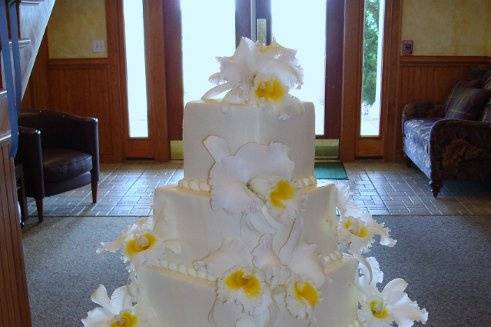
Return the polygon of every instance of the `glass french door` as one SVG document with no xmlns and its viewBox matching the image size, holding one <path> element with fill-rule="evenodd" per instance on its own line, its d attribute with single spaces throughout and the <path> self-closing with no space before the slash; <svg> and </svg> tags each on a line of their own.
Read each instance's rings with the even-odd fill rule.
<svg viewBox="0 0 491 327">
<path fill-rule="evenodd" d="M 297 56 L 304 69 L 304 84 L 301 90 L 293 90 L 293 94 L 305 101 L 313 101 L 316 108 L 316 117 L 315 132 L 319 138 L 339 138 L 339 129 L 329 128 L 325 121 L 330 118 L 339 122 L 341 105 L 326 106 L 339 91 L 333 97 L 327 98 L 329 72 L 325 68 L 330 66 L 327 61 L 329 30 L 329 7 L 338 7 L 342 15 L 342 0 L 315 0 L 309 1 L 287 0 L 211 0 L 207 1 L 185 0 L 169 0 L 165 2 L 166 22 L 166 56 L 167 78 L 172 80 L 167 86 L 169 117 L 169 132 L 171 140 L 182 140 L 182 109 L 188 101 L 198 100 L 211 86 L 207 78 L 219 69 L 215 56 L 231 55 L 242 36 L 268 43 L 274 38 L 282 45 L 299 50 Z M 341 26 L 341 30 L 331 29 L 342 42 L 342 20 L 332 20 Z M 340 88 L 341 78 L 332 78 L 333 83 L 338 83 Z M 332 47 L 342 52 L 342 45 Z M 335 70 L 340 70 L 340 62 Z M 334 113 L 328 114 L 331 107 Z"/>
<path fill-rule="evenodd" d="M 302 65 L 304 73 L 304 86 L 299 90 L 293 90 L 292 94 L 303 100 L 313 102 L 315 106 L 315 129 L 316 135 L 325 135 L 325 94 L 326 72 L 325 66 L 326 62 L 326 0 L 301 1 L 295 0 L 271 0 L 271 26 L 272 37 L 276 39 L 279 43 L 291 48 L 297 49 L 297 57 L 300 64 Z"/>
<path fill-rule="evenodd" d="M 363 21 L 361 25 L 363 30 L 361 45 L 362 55 L 361 76 L 361 98 L 359 112 L 358 134 L 356 148 L 356 157 L 379 157 L 383 156 L 383 152 L 382 109 L 382 99 L 384 44 L 385 12 L 386 0 L 360 0 L 360 8 L 363 12 Z"/>
<path fill-rule="evenodd" d="M 180 0 L 182 39 L 182 63 L 183 85 L 183 100 L 184 104 L 193 100 L 199 100 L 204 93 L 210 88 L 209 76 L 218 70 L 216 58 L 218 56 L 231 55 L 234 51 L 236 42 L 235 21 L 235 2 L 230 0 L 197 1 L 195 0 Z"/>
<path fill-rule="evenodd" d="M 150 113 L 149 106 L 147 78 L 147 61 L 145 23 L 147 18 L 145 14 L 146 4 L 144 0 L 124 0 L 121 2 L 122 8 L 122 29 L 123 40 L 125 76 L 125 94 L 124 101 L 126 109 L 125 116 L 126 125 L 125 132 L 126 135 L 124 147 L 124 156 L 129 159 L 134 158 L 145 158 L 152 159 L 155 157 L 153 147 L 152 138 L 155 139 L 151 132 L 149 118 Z"/>
</svg>

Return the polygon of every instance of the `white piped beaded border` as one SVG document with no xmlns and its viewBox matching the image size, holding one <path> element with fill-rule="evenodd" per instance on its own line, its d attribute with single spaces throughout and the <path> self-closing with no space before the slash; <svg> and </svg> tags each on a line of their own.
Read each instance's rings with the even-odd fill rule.
<svg viewBox="0 0 491 327">
<path fill-rule="evenodd" d="M 326 265 L 327 264 L 333 263 L 335 262 L 343 259 L 343 254 L 339 251 L 335 251 L 323 257 L 322 258 L 322 259 Z"/>
<path fill-rule="evenodd" d="M 194 179 L 183 178 L 177 183 L 180 188 L 197 192 L 210 192 L 211 188 L 209 184 L 206 180 Z M 293 181 L 297 188 L 303 188 L 316 185 L 316 180 L 314 176 L 302 178 Z"/>
<path fill-rule="evenodd" d="M 197 271 L 193 268 L 187 268 L 185 265 L 181 264 L 177 264 L 173 262 L 170 262 L 166 260 L 162 260 L 160 263 L 159 267 L 162 268 L 187 276 L 191 276 L 192 277 L 201 279 L 206 280 L 210 282 L 215 282 L 217 279 L 217 277 L 211 275 L 201 271 Z"/>
</svg>

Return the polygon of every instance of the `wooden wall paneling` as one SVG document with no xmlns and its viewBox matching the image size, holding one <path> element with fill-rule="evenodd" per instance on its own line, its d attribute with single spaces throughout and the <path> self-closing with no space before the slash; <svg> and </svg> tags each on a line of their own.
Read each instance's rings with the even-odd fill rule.
<svg viewBox="0 0 491 327">
<path fill-rule="evenodd" d="M 109 59 L 82 59 L 78 60 L 68 59 L 54 59 L 49 61 L 48 79 L 49 87 L 49 108 L 59 111 L 67 112 L 82 116 L 98 117 L 99 123 L 100 154 L 103 161 L 121 161 L 121 154 L 117 152 L 121 147 L 122 142 L 119 118 L 122 112 L 115 109 L 117 105 L 111 80 Z"/>
<path fill-rule="evenodd" d="M 166 85 L 168 133 L 170 140 L 182 140 L 182 130 L 183 112 L 184 106 L 182 97 L 183 93 L 182 68 L 181 19 L 180 5 L 179 0 L 166 0 L 164 3 L 164 20 L 165 34 L 164 32 L 166 81 L 169 81 Z"/>
<path fill-rule="evenodd" d="M 1 265 L 0 274 L 0 288 L 2 292 L 0 299 L 0 326 L 26 327 L 31 326 L 30 309 L 28 297 L 23 258 L 23 252 L 17 207 L 17 196 L 13 163 L 9 156 L 9 143 L 5 139 L 0 141 L 0 261 Z"/>
<path fill-rule="evenodd" d="M 22 100 L 22 110 L 26 111 L 34 109 L 46 109 L 49 107 L 48 88 L 48 65 L 47 65 L 49 57 L 47 35 L 44 35 L 43 40 L 42 40 L 30 78 L 29 82 Z"/>
<path fill-rule="evenodd" d="M 363 30 L 363 0 L 352 0 L 345 1 L 344 16 L 343 51 L 343 75 L 342 98 L 341 130 L 340 133 L 340 159 L 343 161 L 351 161 L 355 159 L 355 147 L 357 135 L 357 122 L 359 121 L 361 97 L 361 84 L 362 44 L 361 42 Z"/>
<path fill-rule="evenodd" d="M 490 57 L 464 57 L 442 56 L 401 56 L 399 62 L 399 68 L 397 84 L 398 90 L 392 101 L 390 110 L 391 116 L 389 119 L 387 130 L 391 133 L 387 140 L 391 142 L 389 147 L 386 152 L 386 156 L 388 160 L 395 161 L 402 159 L 402 147 L 401 120 L 402 110 L 405 104 L 415 101 L 430 101 L 436 103 L 444 103 L 456 81 L 463 79 L 468 79 L 468 73 L 471 67 L 477 65 L 491 65 Z"/>
</svg>

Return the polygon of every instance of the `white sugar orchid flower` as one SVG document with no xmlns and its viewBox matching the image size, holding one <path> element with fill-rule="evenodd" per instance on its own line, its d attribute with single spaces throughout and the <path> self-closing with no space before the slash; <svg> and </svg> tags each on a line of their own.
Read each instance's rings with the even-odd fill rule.
<svg viewBox="0 0 491 327">
<path fill-rule="evenodd" d="M 248 267 L 235 267 L 224 273 L 222 277 L 218 279 L 217 286 L 217 299 L 225 303 L 232 303 L 241 306 L 243 310 L 243 312 L 253 317 L 260 315 L 267 311 L 272 301 L 270 290 L 268 286 L 265 282 L 262 273 L 258 270 Z"/>
<path fill-rule="evenodd" d="M 382 291 L 379 291 L 377 285 L 383 281 L 383 275 L 376 260 L 372 257 L 367 259 L 369 266 L 360 265 L 361 274 L 358 283 L 360 291 L 359 298 L 360 308 L 358 312 L 358 317 L 365 327 L 392 327 L 394 322 L 400 327 L 412 327 L 415 321 L 421 322 L 425 324 L 428 318 L 428 312 L 424 309 L 420 309 L 416 301 L 411 301 L 405 291 L 408 284 L 405 280 L 398 278 L 391 281 L 386 284 Z M 373 277 L 371 281 L 369 277 L 369 269 L 372 271 Z"/>
<path fill-rule="evenodd" d="M 321 261 L 316 252 L 317 247 L 312 244 L 306 244 L 301 241 L 301 236 L 303 232 L 303 220 L 300 216 L 294 222 L 290 230 L 288 239 L 280 249 L 276 258 L 275 254 L 273 236 L 271 235 L 263 235 L 258 246 L 253 251 L 253 258 L 254 266 L 259 268 L 266 273 L 271 289 L 283 289 L 285 293 L 284 297 L 285 301 L 285 305 L 289 312 L 297 319 L 307 319 L 312 321 L 316 320 L 313 314 L 315 308 L 320 301 L 320 289 L 325 282 L 326 278 Z"/>
<path fill-rule="evenodd" d="M 140 318 L 135 312 L 132 299 L 126 286 L 120 287 L 115 290 L 109 299 L 106 288 L 100 284 L 96 291 L 92 294 L 91 299 L 92 301 L 101 306 L 88 312 L 87 318 L 81 320 L 84 326 L 85 327 L 133 327 L 140 326 Z"/>
<path fill-rule="evenodd" d="M 300 88 L 303 82 L 302 70 L 295 57 L 296 51 L 282 47 L 275 41 L 266 46 L 243 37 L 233 56 L 216 58 L 220 64 L 220 71 L 210 76 L 210 81 L 217 85 L 203 95 L 203 100 L 207 100 L 222 93 L 226 93 L 222 101 L 230 103 L 239 103 L 260 104 L 264 107 L 268 106 L 282 118 L 286 118 L 291 114 L 301 113 L 304 109 L 301 102 L 296 98 L 287 94 L 291 88 Z"/>
<path fill-rule="evenodd" d="M 153 219 L 142 219 L 131 225 L 115 240 L 111 242 L 102 242 L 101 247 L 96 251 L 99 253 L 106 251 L 111 252 L 116 252 L 121 251 L 123 255 L 125 262 L 129 261 L 134 266 L 140 266 L 146 264 L 157 264 L 163 257 L 167 249 L 176 253 L 180 253 L 180 246 L 178 242 L 172 239 L 168 240 L 163 240 L 154 230 L 154 224 Z"/>
<path fill-rule="evenodd" d="M 288 285 L 285 301 L 288 311 L 297 319 L 307 319 L 313 321 L 315 321 L 313 314 L 314 309 L 320 301 L 320 292 L 313 282 L 309 280 L 299 279 L 292 279 Z"/>
<path fill-rule="evenodd" d="M 396 241 L 390 237 L 390 228 L 385 227 L 383 223 L 379 223 L 374 220 L 370 214 L 358 212 L 350 215 L 348 211 L 344 216 L 342 213 L 338 225 L 338 242 L 347 252 L 356 256 L 368 252 L 374 242 L 374 237 L 379 236 L 381 245 L 392 247 L 396 244 Z"/>
<path fill-rule="evenodd" d="M 211 194 L 211 203 L 214 210 L 222 209 L 231 214 L 247 214 L 260 212 L 266 208 L 269 214 L 264 217 L 274 230 L 277 227 L 275 221 L 271 220 L 270 216 L 276 217 L 281 216 L 294 216 L 299 207 L 300 196 L 292 180 L 294 164 L 288 157 L 288 147 L 280 143 L 272 143 L 268 145 L 263 145 L 256 143 L 248 143 L 241 147 L 234 155 L 230 154 L 227 142 L 222 138 L 215 136 L 210 136 L 204 140 L 204 144 L 216 162 L 210 172 Z"/>
</svg>

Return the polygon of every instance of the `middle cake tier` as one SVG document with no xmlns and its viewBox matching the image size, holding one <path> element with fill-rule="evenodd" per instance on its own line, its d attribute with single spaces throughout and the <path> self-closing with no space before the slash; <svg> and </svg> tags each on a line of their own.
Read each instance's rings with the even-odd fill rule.
<svg viewBox="0 0 491 327">
<path fill-rule="evenodd" d="M 181 249 L 180 253 L 175 254 L 168 252 L 166 259 L 171 262 L 191 268 L 195 262 L 206 257 L 230 241 L 240 241 L 250 253 L 258 244 L 261 236 L 250 223 L 260 212 L 245 216 L 238 214 L 230 214 L 221 209 L 213 210 L 210 205 L 210 194 L 206 192 L 195 192 L 176 186 L 167 186 L 156 189 L 154 207 L 155 231 L 163 240 L 173 240 L 177 241 Z M 300 196 L 305 198 L 302 205 L 301 212 L 304 224 L 302 239 L 305 243 L 312 243 L 317 245 L 317 253 L 327 259 L 336 259 L 339 254 L 336 239 L 336 187 L 333 183 L 320 187 L 307 187 L 300 190 Z"/>
</svg>

